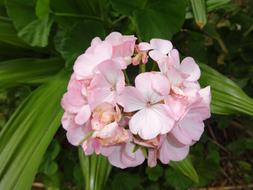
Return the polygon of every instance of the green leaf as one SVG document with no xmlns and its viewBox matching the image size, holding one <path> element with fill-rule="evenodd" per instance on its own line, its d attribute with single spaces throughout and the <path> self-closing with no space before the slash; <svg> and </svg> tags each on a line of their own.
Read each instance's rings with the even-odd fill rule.
<svg viewBox="0 0 253 190">
<path fill-rule="evenodd" d="M 105 36 L 105 32 L 103 26 L 100 22 L 96 21 L 83 21 L 85 22 L 80 22 L 78 23 L 73 27 L 69 30 L 65 31 L 61 31 L 58 35 L 55 41 L 56 47 L 56 49 L 60 52 L 62 56 L 65 60 L 68 66 L 72 66 L 72 65 L 74 61 L 78 56 L 79 55 L 84 52 L 86 48 L 90 45 L 92 39 L 97 36 L 101 37 Z"/>
<path fill-rule="evenodd" d="M 177 170 L 172 168 L 168 168 L 165 172 L 165 184 L 171 186 L 172 188 L 173 186 L 175 190 L 185 190 L 189 188 L 192 184 L 192 181 L 181 173 L 181 172 Z"/>
<path fill-rule="evenodd" d="M 176 161 L 171 161 L 170 164 L 170 166 L 184 174 L 186 176 L 190 178 L 193 182 L 197 183 L 199 182 L 199 178 L 197 173 L 196 170 L 195 170 L 190 157 L 189 155 L 188 157 L 181 161 L 175 162 Z"/>
<path fill-rule="evenodd" d="M 157 0 L 155 1 L 149 1 L 145 7 L 141 10 L 134 11 L 134 20 L 136 24 L 138 36 L 143 40 L 149 40 L 152 38 L 159 38 L 170 39 L 173 34 L 177 33 L 180 29 L 185 19 L 186 1 L 184 0 L 173 0 L 167 1 Z"/>
<path fill-rule="evenodd" d="M 47 18 L 42 20 L 38 19 L 33 21 L 27 25 L 19 31 L 18 36 L 28 43 L 32 46 L 46 47 L 48 43 L 48 39 L 51 27 L 53 23 L 53 22 L 52 18 Z"/>
<path fill-rule="evenodd" d="M 102 190 L 104 189 L 111 170 L 111 166 L 107 159 L 108 158 L 102 157 L 104 156 L 94 154 L 94 155 L 89 156 L 85 156 L 83 151 L 81 147 L 79 149 L 79 158 L 81 166 L 82 172 L 84 178 L 85 184 L 85 190 Z"/>
<path fill-rule="evenodd" d="M 37 0 L 36 5 L 36 16 L 41 19 L 48 17 L 50 12 L 50 0 Z"/>
<path fill-rule="evenodd" d="M 6 88 L 12 86 L 25 83 L 41 83 L 46 81 L 61 69 L 63 66 L 62 60 L 58 58 L 44 59 L 23 58 L 21 59 L 17 59 L 5 61 L 0 62 L 0 89 L 2 88 Z"/>
<path fill-rule="evenodd" d="M 148 167 L 146 169 L 146 173 L 148 176 L 149 180 L 153 181 L 157 181 L 163 174 L 163 168 L 159 165 L 155 165 L 157 166 L 152 168 Z"/>
<path fill-rule="evenodd" d="M 243 138 L 239 139 L 228 144 L 227 146 L 228 150 L 232 151 L 234 154 L 239 155 L 243 154 L 246 150 L 247 151 L 253 150 L 253 139 L 247 138 Z"/>
<path fill-rule="evenodd" d="M 60 101 L 65 90 L 69 76 L 66 72 L 60 72 L 53 80 L 34 91 L 19 107 L 2 130 L 0 134 L 0 189 L 10 190 L 17 189 L 23 190 L 30 189 L 36 173 L 43 156 L 55 133 L 60 125 L 60 120 L 62 116 L 63 112 L 60 106 Z"/>
<path fill-rule="evenodd" d="M 15 29 L 11 23 L 9 22 L 4 22 L 0 21 L 0 29 L 1 27 L 0 34 L 0 41 L 14 46 L 27 48 L 27 46 L 22 40 L 18 38 L 17 33 Z"/>
<path fill-rule="evenodd" d="M 36 2 L 35 0 L 26 0 L 22 1 L 16 0 L 6 0 L 6 4 L 7 12 L 9 16 L 12 20 L 14 24 L 14 25 L 18 32 L 18 36 L 24 40 L 27 43 L 32 46 L 44 47 L 47 46 L 48 42 L 49 33 L 52 25 L 52 18 L 44 15 L 46 13 L 39 13 L 40 18 L 38 19 L 36 16 L 35 10 Z M 38 15 L 38 7 L 37 9 L 37 13 Z M 41 16 L 43 15 L 43 19 Z"/>
<path fill-rule="evenodd" d="M 221 74 L 207 65 L 203 64 L 198 65 L 200 66 L 202 73 L 200 81 L 201 85 L 205 86 L 210 85 L 211 87 L 212 98 L 211 105 L 212 112 L 218 114 L 225 114 L 242 113 L 247 114 L 252 116 L 253 114 L 253 99 L 246 95 L 242 89 L 236 84 L 231 80 L 225 76 Z"/>
<path fill-rule="evenodd" d="M 132 15 L 133 11 L 137 10 L 138 9 L 144 8 L 144 7 L 147 2 L 147 0 L 127 0 L 129 1 L 123 0 L 111 0 L 112 7 L 116 10 L 123 14 L 130 16 Z"/>
<path fill-rule="evenodd" d="M 229 3 L 232 1 L 230 0 L 206 0 L 206 4 L 208 12 L 209 11 L 211 11 L 223 8 L 224 7 Z"/>
<path fill-rule="evenodd" d="M 196 186 L 202 187 L 207 185 L 213 181 L 217 177 L 219 173 L 220 163 L 219 149 L 216 145 L 210 142 L 208 142 L 208 143 L 204 145 L 200 143 L 198 143 L 193 147 L 192 152 L 192 160 L 196 167 L 196 170 L 199 176 L 199 182 Z"/>
<path fill-rule="evenodd" d="M 206 25 L 207 21 L 206 8 L 206 1 L 204 0 L 190 0 L 191 5 L 194 17 L 196 24 L 200 27 L 198 28 L 202 28 Z"/>
<path fill-rule="evenodd" d="M 141 176 L 136 174 L 130 174 L 126 172 L 120 172 L 118 173 L 117 173 L 112 182 L 112 188 L 110 189 L 115 190 L 121 189 L 124 190 L 143 190 L 142 186 L 141 185 Z"/>
</svg>

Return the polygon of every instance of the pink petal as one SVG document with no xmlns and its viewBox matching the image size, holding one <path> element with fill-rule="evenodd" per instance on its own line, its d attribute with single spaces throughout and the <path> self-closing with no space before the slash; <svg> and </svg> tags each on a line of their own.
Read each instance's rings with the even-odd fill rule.
<svg viewBox="0 0 253 190">
<path fill-rule="evenodd" d="M 108 61 L 105 61 L 98 66 L 98 70 L 102 73 L 104 77 L 111 86 L 112 88 L 116 88 L 116 87 L 118 88 L 114 90 L 121 90 L 123 89 L 125 85 L 125 81 L 124 74 L 116 65 L 118 64 L 111 60 L 106 60 Z"/>
<path fill-rule="evenodd" d="M 163 75 L 159 73 L 155 74 L 154 74 L 152 78 L 152 87 L 155 91 L 156 92 L 159 94 L 164 95 L 162 96 L 167 96 L 169 94 L 170 90 L 170 84 L 167 78 Z"/>
<path fill-rule="evenodd" d="M 189 146 L 180 144 L 176 140 L 172 135 L 168 135 L 165 139 L 160 149 L 159 155 L 159 159 L 160 159 L 162 163 L 167 164 L 168 164 L 170 160 L 175 161 L 179 161 L 184 159 L 187 155 L 189 151 Z"/>
<path fill-rule="evenodd" d="M 165 59 L 168 57 L 166 55 L 157 50 L 151 50 L 149 53 L 149 55 L 153 60 L 158 62 L 159 63 L 165 61 Z"/>
<path fill-rule="evenodd" d="M 96 61 L 96 65 L 108 59 L 112 58 L 112 50 L 113 52 L 112 46 L 111 44 L 105 41 L 103 41 L 103 42 L 97 45 L 95 50 L 93 56 L 94 57 Z"/>
<path fill-rule="evenodd" d="M 122 161 L 121 154 L 122 154 L 121 151 L 121 146 L 116 146 L 114 150 L 108 157 L 109 162 L 114 166 L 118 167 L 119 168 L 123 169 L 127 167 Z"/>
<path fill-rule="evenodd" d="M 200 71 L 199 67 L 196 63 L 193 58 L 189 57 L 187 57 L 183 59 L 181 64 L 180 66 L 180 70 L 185 73 L 189 75 L 189 77 L 187 77 L 187 80 L 190 81 L 197 81 L 200 77 Z"/>
<path fill-rule="evenodd" d="M 103 88 L 99 88 L 91 89 L 89 92 L 88 98 L 88 102 L 92 110 L 96 108 L 99 105 L 105 102 L 114 104 L 113 103 L 115 102 L 116 96 L 115 92 L 110 90 L 110 88 L 106 88 L 107 87 Z"/>
<path fill-rule="evenodd" d="M 204 88 L 199 91 L 200 96 L 202 97 L 205 104 L 209 106 L 211 101 L 211 91 L 210 86 L 208 86 Z"/>
<path fill-rule="evenodd" d="M 113 45 L 118 44 L 122 37 L 122 34 L 118 32 L 111 32 L 105 39 L 105 41 L 109 42 Z"/>
<path fill-rule="evenodd" d="M 152 39 L 150 42 L 150 44 L 152 48 L 153 49 L 157 50 L 164 54 L 167 54 L 172 50 L 173 46 L 171 42 L 167 40 L 159 39 Z"/>
<path fill-rule="evenodd" d="M 180 64 L 180 58 L 179 53 L 177 49 L 173 49 L 171 50 L 169 55 L 171 64 L 175 66 L 177 68 L 179 68 Z"/>
<path fill-rule="evenodd" d="M 80 125 L 79 125 L 74 122 L 74 119 L 75 115 L 67 112 L 64 112 L 64 113 L 61 120 L 62 127 L 66 130 L 68 130 L 72 128 L 80 127 Z"/>
<path fill-rule="evenodd" d="M 106 41 L 112 45 L 113 49 L 113 57 L 123 57 L 130 56 L 133 54 L 135 43 L 136 38 L 133 35 L 129 36 L 124 36 L 118 32 L 113 32 L 107 36 L 105 40 Z"/>
<path fill-rule="evenodd" d="M 68 140 L 72 145 L 77 146 L 79 145 L 81 141 L 85 138 L 86 134 L 84 131 L 83 127 L 78 127 L 76 128 L 72 128 L 68 130 L 66 135 Z"/>
<path fill-rule="evenodd" d="M 181 130 L 182 128 L 182 131 L 188 135 L 188 137 L 195 141 L 198 141 L 199 140 L 201 136 L 204 131 L 204 124 L 203 122 L 199 122 L 187 117 L 185 117 L 180 123 L 180 125 L 179 123 Z"/>
<path fill-rule="evenodd" d="M 192 142 L 192 138 L 189 136 L 187 131 L 180 125 L 181 126 L 175 126 L 172 130 L 171 132 L 179 142 L 186 145 L 190 145 Z M 183 126 L 186 127 L 188 126 Z"/>
<path fill-rule="evenodd" d="M 172 128 L 174 124 L 174 120 L 168 115 L 166 110 L 163 105 L 159 104 L 153 106 L 152 107 L 143 109 L 134 114 L 134 116 L 130 119 L 129 123 L 129 127 L 130 131 L 134 134 L 138 134 L 139 136 L 145 140 L 151 139 L 156 137 L 159 134 L 164 134 L 170 131 Z"/>
<path fill-rule="evenodd" d="M 117 122 L 112 122 L 114 123 L 111 123 L 105 126 L 100 130 L 99 131 L 95 131 L 93 134 L 94 137 L 104 138 L 108 138 L 112 137 L 115 133 L 118 127 L 118 126 Z"/>
<path fill-rule="evenodd" d="M 121 93 L 117 99 L 117 101 L 120 105 L 124 107 L 124 111 L 127 112 L 132 112 L 138 110 L 139 110 L 145 107 L 146 103 L 143 97 L 140 93 L 136 88 L 132 87 L 128 86 L 130 87 L 125 87 L 125 88 L 122 93 Z"/>
<path fill-rule="evenodd" d="M 174 118 L 177 120 L 178 120 L 185 114 L 187 106 L 187 102 L 183 99 L 178 98 L 171 96 L 167 96 L 165 99 L 165 104 L 168 105 L 168 106 L 173 113 Z"/>
<path fill-rule="evenodd" d="M 75 62 L 74 66 L 73 68 L 76 75 L 76 78 L 80 80 L 81 79 L 85 79 L 89 77 L 93 74 L 93 69 L 95 68 L 96 64 L 96 62 L 93 56 L 94 55 L 87 54 L 83 54 L 79 56 Z"/>
<path fill-rule="evenodd" d="M 118 167 L 122 169 L 129 167 L 134 167 L 143 163 L 145 159 L 144 155 L 143 154 L 139 148 L 137 151 L 133 152 L 134 148 L 134 144 L 130 143 L 126 143 L 128 144 L 124 144 L 117 146 L 112 154 L 108 156 L 108 159 L 110 163 L 114 166 Z"/>
<path fill-rule="evenodd" d="M 134 167 L 143 163 L 145 159 L 145 158 L 141 150 L 141 149 L 136 150 L 138 151 L 133 152 L 135 145 L 132 143 L 126 143 L 123 150 L 122 151 L 122 162 L 123 162 L 125 166 L 130 167 Z"/>
<path fill-rule="evenodd" d="M 142 42 L 138 44 L 138 49 L 141 51 L 147 51 L 151 49 L 151 45 L 149 43 L 145 42 Z"/>
<path fill-rule="evenodd" d="M 163 98 L 161 95 L 156 92 L 154 88 L 153 88 L 156 83 L 157 85 L 157 81 L 161 81 L 162 80 L 163 83 L 160 86 L 160 87 L 157 87 L 157 90 L 161 91 L 163 89 L 159 88 L 162 86 L 166 86 L 166 84 L 168 85 L 167 81 L 165 79 L 160 79 L 162 78 L 161 75 L 155 73 L 149 72 L 145 72 L 147 73 L 142 73 L 138 75 L 135 79 L 135 85 L 138 90 L 138 92 L 139 90 L 144 98 L 145 98 L 146 102 L 155 103 L 156 103 L 162 100 Z M 164 84 L 165 82 L 165 85 Z M 166 88 L 165 89 L 166 91 Z"/>
<path fill-rule="evenodd" d="M 84 105 L 86 106 L 83 106 L 77 114 L 75 118 L 75 122 L 80 125 L 81 125 L 87 122 L 91 115 L 91 113 L 90 106 L 88 105 Z"/>
</svg>

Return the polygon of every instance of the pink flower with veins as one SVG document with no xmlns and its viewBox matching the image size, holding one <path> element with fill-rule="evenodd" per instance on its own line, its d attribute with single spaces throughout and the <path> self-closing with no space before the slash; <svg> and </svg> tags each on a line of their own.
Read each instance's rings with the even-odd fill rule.
<svg viewBox="0 0 253 190">
<path fill-rule="evenodd" d="M 147 73 L 142 73 L 137 76 L 135 80 L 135 87 L 125 87 L 124 91 L 120 95 L 118 99 L 118 103 L 124 107 L 124 112 L 136 112 L 132 117 L 129 122 L 129 128 L 132 133 L 136 135 L 138 134 L 142 139 L 146 140 L 155 138 L 157 135 L 162 134 L 168 133 L 172 128 L 174 124 L 173 116 L 169 112 L 170 108 L 166 105 L 163 102 L 164 95 L 168 94 L 169 90 L 169 83 L 167 79 L 162 75 L 158 73 L 152 72 Z"/>
<path fill-rule="evenodd" d="M 93 109 L 98 105 L 104 102 L 106 102 L 114 104 L 116 99 L 119 93 L 120 94 L 121 93 L 125 86 L 125 82 L 124 73 L 118 68 L 117 67 L 115 62 L 111 60 L 107 60 L 99 65 L 97 69 L 100 73 L 95 75 L 91 81 L 90 85 L 88 89 L 88 102 L 92 109 Z"/>
</svg>

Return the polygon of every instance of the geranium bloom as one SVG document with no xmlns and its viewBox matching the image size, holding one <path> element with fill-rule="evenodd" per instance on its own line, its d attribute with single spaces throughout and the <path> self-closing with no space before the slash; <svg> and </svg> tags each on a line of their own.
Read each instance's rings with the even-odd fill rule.
<svg viewBox="0 0 253 190">
<path fill-rule="evenodd" d="M 135 87 L 126 87 L 118 99 L 118 103 L 124 107 L 124 112 L 130 112 L 139 111 L 133 115 L 129 122 L 129 126 L 130 130 L 133 134 L 138 134 L 141 138 L 146 139 L 151 139 L 155 137 L 159 134 L 164 134 L 169 132 L 172 128 L 174 123 L 173 116 L 169 114 L 169 109 L 163 102 L 164 95 L 168 94 L 170 89 L 168 81 L 164 76 L 158 73 L 154 73 L 143 73 L 138 75 L 135 80 Z"/>
<path fill-rule="evenodd" d="M 191 145 L 199 140 L 204 130 L 204 120 L 210 117 L 210 87 L 201 88 L 198 82 L 201 72 L 193 58 L 187 57 L 180 62 L 179 54 L 170 41 L 161 39 L 151 39 L 149 43 L 143 42 L 136 44 L 135 36 L 124 36 L 117 32 L 113 32 L 103 40 L 97 37 L 92 40 L 91 45 L 84 53 L 78 57 L 74 65 L 74 72 L 71 77 L 67 91 L 63 96 L 61 104 L 65 111 L 62 120 L 62 125 L 66 132 L 67 139 L 72 145 L 81 146 L 86 155 L 99 154 L 106 156 L 111 164 L 120 168 L 134 167 L 143 163 L 146 157 L 150 167 L 156 166 L 158 160 L 167 165 L 171 161 L 180 161 L 187 156 Z M 155 71 L 139 73 L 136 77 L 134 87 L 129 83 L 133 80 L 128 80 L 127 87 L 125 81 L 128 77 L 127 73 L 129 64 L 136 65 L 148 63 L 149 56 L 151 61 L 158 65 L 160 71 Z"/>
</svg>

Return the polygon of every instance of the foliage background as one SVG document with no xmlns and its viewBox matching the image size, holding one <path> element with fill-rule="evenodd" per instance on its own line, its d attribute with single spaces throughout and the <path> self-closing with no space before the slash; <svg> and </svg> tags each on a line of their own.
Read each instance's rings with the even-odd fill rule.
<svg viewBox="0 0 253 190">
<path fill-rule="evenodd" d="M 253 1 L 247 0 L 106 0 L 0 0 L 0 189 L 53 189 L 111 189 L 136 190 L 181 189 L 207 187 L 214 187 L 251 188 L 253 181 L 253 161 L 252 157 L 253 143 L 252 119 L 253 111 L 253 71 L 253 31 L 253 20 L 252 15 Z M 119 31 L 125 34 L 134 34 L 141 40 L 146 41 L 155 37 L 170 39 L 183 56 L 193 56 L 198 62 L 202 70 L 201 85 L 212 85 L 212 118 L 206 121 L 206 130 L 199 143 L 192 147 L 190 156 L 185 161 L 178 163 L 172 163 L 167 166 L 159 164 L 156 168 L 147 168 L 145 163 L 140 167 L 123 170 L 110 167 L 104 158 L 92 156 L 91 158 L 84 157 L 80 151 L 68 144 L 65 137 L 65 132 L 60 126 L 60 120 L 62 113 L 60 106 L 61 95 L 66 91 L 66 86 L 75 58 L 87 48 L 92 38 L 96 36 L 104 37 L 112 31 Z M 128 71 L 134 74 L 134 70 Z"/>
</svg>

